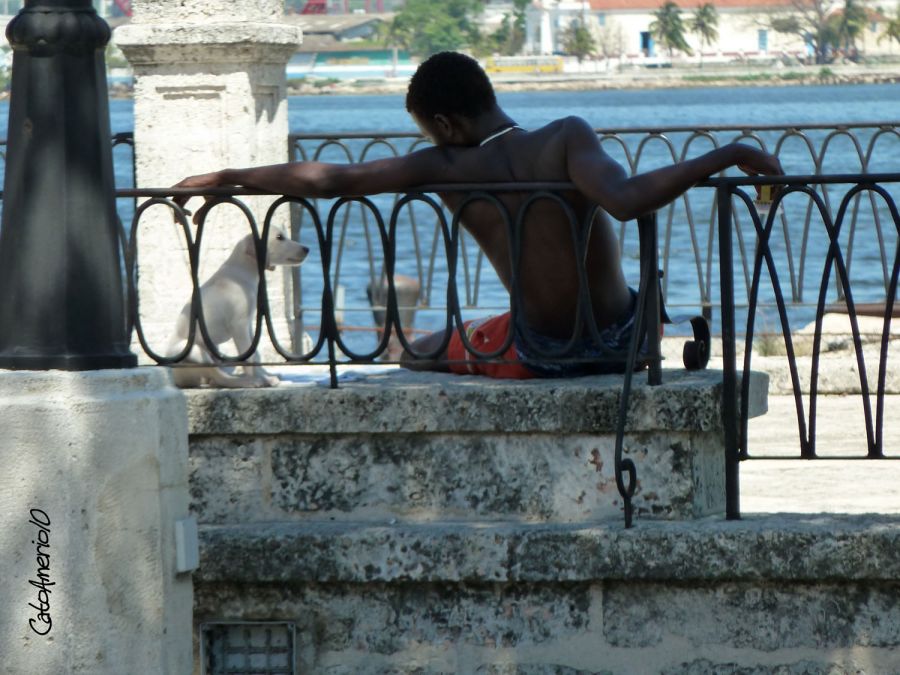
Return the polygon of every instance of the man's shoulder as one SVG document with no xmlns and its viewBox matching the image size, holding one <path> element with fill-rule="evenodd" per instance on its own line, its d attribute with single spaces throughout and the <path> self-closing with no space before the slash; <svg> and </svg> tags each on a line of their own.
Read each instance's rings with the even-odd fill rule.
<svg viewBox="0 0 900 675">
<path fill-rule="evenodd" d="M 562 117 L 552 121 L 540 129 L 556 133 L 564 133 L 573 130 L 580 130 L 585 129 L 593 131 L 591 125 L 582 117 L 575 115 Z"/>
<path fill-rule="evenodd" d="M 570 136 L 578 136 L 586 133 L 591 134 L 595 133 L 593 128 L 584 118 L 573 115 L 556 119 L 545 125 L 531 132 L 536 136 L 550 138 L 567 138 Z"/>
</svg>

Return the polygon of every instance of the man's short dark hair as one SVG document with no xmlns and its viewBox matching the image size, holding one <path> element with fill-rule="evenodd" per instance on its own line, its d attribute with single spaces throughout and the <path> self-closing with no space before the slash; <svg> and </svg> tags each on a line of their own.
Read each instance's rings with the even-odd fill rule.
<svg viewBox="0 0 900 675">
<path fill-rule="evenodd" d="M 430 57 L 421 64 L 411 79 L 407 92 L 406 103 L 407 110 L 423 117 L 430 118 L 437 114 L 454 114 L 469 118 L 473 118 L 491 109 L 497 102 L 489 78 L 474 58 L 455 52 L 440 52 Z"/>
</svg>

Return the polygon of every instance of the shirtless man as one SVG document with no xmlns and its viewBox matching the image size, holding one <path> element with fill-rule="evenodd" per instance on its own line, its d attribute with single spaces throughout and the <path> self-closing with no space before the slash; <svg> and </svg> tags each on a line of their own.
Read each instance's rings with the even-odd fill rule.
<svg viewBox="0 0 900 675">
<path fill-rule="evenodd" d="M 777 158 L 745 144 L 730 144 L 693 159 L 631 177 L 604 152 L 592 127 L 580 117 L 564 117 L 535 130 L 523 130 L 498 106 L 490 81 L 476 61 L 459 53 L 444 52 L 423 61 L 410 82 L 405 104 L 414 121 L 435 146 L 398 157 L 353 164 L 301 162 L 242 169 L 229 169 L 187 178 L 174 187 L 199 189 L 236 185 L 291 196 L 332 198 L 402 191 L 428 184 L 510 182 L 570 182 L 578 188 L 565 196 L 579 223 L 583 223 L 595 204 L 623 222 L 665 206 L 701 180 L 734 165 L 749 174 L 779 175 L 783 173 Z M 403 364 L 412 368 L 477 373 L 500 377 L 572 376 L 589 373 L 622 372 L 625 365 L 608 361 L 543 363 L 526 355 L 530 344 L 544 353 L 557 352 L 572 337 L 578 294 L 578 267 L 568 219 L 559 206 L 543 199 L 530 207 L 524 227 L 520 266 L 523 327 L 514 329 L 514 342 L 502 357 L 508 364 L 475 362 L 463 347 L 457 331 L 430 334 L 413 343 L 415 355 L 437 356 L 426 360 L 404 353 Z M 586 268 L 594 319 L 604 342 L 599 346 L 583 335 L 576 341 L 574 356 L 601 357 L 610 349 L 627 348 L 633 327 L 635 295 L 624 280 L 615 234 L 607 218 L 600 212 L 593 223 L 587 245 Z M 510 247 L 506 227 L 496 208 L 482 201 L 468 205 L 462 215 L 463 226 L 474 236 L 508 290 L 511 286 Z M 494 351 L 508 334 L 509 314 L 466 325 L 469 341 L 482 353 Z M 497 194 L 513 218 L 530 195 L 524 192 Z M 451 211 L 458 207 L 467 195 L 457 192 L 439 195 Z"/>
</svg>

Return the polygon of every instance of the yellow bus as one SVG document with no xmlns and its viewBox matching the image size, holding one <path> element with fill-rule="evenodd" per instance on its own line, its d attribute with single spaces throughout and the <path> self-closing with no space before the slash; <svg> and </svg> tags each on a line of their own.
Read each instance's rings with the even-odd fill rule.
<svg viewBox="0 0 900 675">
<path fill-rule="evenodd" d="M 517 73 L 550 74 L 563 72 L 563 59 L 559 56 L 499 56 L 486 58 L 485 69 L 487 73 L 507 73 L 512 74 Z"/>
</svg>

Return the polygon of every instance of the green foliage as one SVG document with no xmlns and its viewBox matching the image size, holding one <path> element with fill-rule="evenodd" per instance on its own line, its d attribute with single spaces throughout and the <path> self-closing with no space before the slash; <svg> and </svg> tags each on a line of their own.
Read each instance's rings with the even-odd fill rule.
<svg viewBox="0 0 900 675">
<path fill-rule="evenodd" d="M 596 51 L 596 45 L 593 37 L 591 33 L 581 21 L 577 20 L 573 20 L 563 33 L 561 42 L 565 53 L 576 56 L 579 62 Z"/>
<path fill-rule="evenodd" d="M 387 41 L 391 44 L 405 48 L 412 54 L 423 58 L 441 51 L 454 51 L 466 48 L 477 48 L 482 40 L 475 18 L 484 10 L 485 0 L 443 0 L 437 3 L 430 0 L 407 0 L 402 10 L 397 13 L 388 31 Z"/>
<path fill-rule="evenodd" d="M 831 47 L 838 43 L 840 30 L 835 20 L 840 16 L 834 13 L 835 5 L 835 0 L 790 0 L 790 9 L 786 12 L 775 14 L 769 19 L 769 26 L 777 32 L 795 35 L 810 43 L 816 55 L 816 63 L 825 63 L 828 52 Z M 854 0 L 844 0 L 850 2 L 852 7 Z"/>
<path fill-rule="evenodd" d="M 340 79 L 331 77 L 325 78 L 300 76 L 287 79 L 286 84 L 289 89 L 298 89 L 306 86 L 310 86 L 316 89 L 322 89 L 329 88 L 342 82 Z"/>
<path fill-rule="evenodd" d="M 774 80 L 787 82 L 798 81 L 802 81 L 811 77 L 809 73 L 796 71 L 778 72 L 779 73 L 766 72 L 748 73 L 736 75 L 727 74 L 705 75 L 694 74 L 682 76 L 682 80 L 698 83 L 729 82 L 744 82 L 748 83 L 769 82 Z"/>
<path fill-rule="evenodd" d="M 889 20 L 886 25 L 884 31 L 879 36 L 878 41 L 879 43 L 885 40 L 892 41 L 896 40 L 900 44 L 900 5 L 898 5 L 895 18 Z"/>
<path fill-rule="evenodd" d="M 505 14 L 498 29 L 480 44 L 478 51 L 486 53 L 496 53 L 506 56 L 516 55 L 521 52 L 525 42 L 526 34 L 526 12 L 531 0 L 513 0 L 513 12 Z"/>
<path fill-rule="evenodd" d="M 731 82 L 735 81 L 744 82 L 763 82 L 772 80 L 774 76 L 770 73 L 751 73 L 736 75 L 725 74 L 715 75 L 686 75 L 681 78 L 685 81 L 698 83 L 727 82 Z"/>
<path fill-rule="evenodd" d="M 770 22 L 770 27 L 777 32 L 787 34 L 802 34 L 801 26 L 798 17 L 791 15 L 780 17 L 777 16 L 772 18 Z"/>
<path fill-rule="evenodd" d="M 109 68 L 122 68 L 129 67 L 129 63 L 120 50 L 111 42 L 109 42 L 105 50 L 105 54 L 104 58 L 106 66 Z"/>
<path fill-rule="evenodd" d="M 856 40 L 863 33 L 868 21 L 867 11 L 865 6 L 864 0 L 845 0 L 845 5 L 844 10 L 841 16 L 842 20 L 839 26 L 839 35 L 843 41 L 844 47 L 847 48 L 855 47 Z"/>
<path fill-rule="evenodd" d="M 654 13 L 655 19 L 650 25 L 650 31 L 659 44 L 667 50 L 670 56 L 676 51 L 681 51 L 688 55 L 693 54 L 685 38 L 685 29 L 678 6 L 670 0 Z"/>
<path fill-rule="evenodd" d="M 718 15 L 714 6 L 710 1 L 698 7 L 692 18 L 690 26 L 692 32 L 697 34 L 700 37 L 701 45 L 705 44 L 711 46 L 718 38 Z"/>
<path fill-rule="evenodd" d="M 318 89 L 329 87 L 339 84 L 341 80 L 337 78 L 331 78 L 327 78 L 315 79 L 311 81 L 313 86 Z"/>
</svg>

